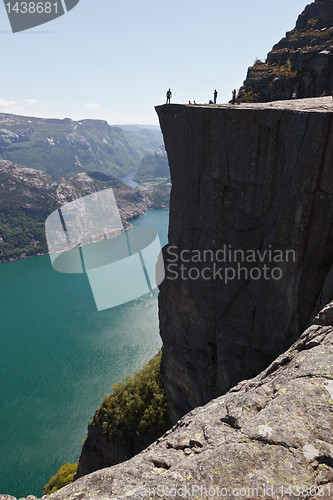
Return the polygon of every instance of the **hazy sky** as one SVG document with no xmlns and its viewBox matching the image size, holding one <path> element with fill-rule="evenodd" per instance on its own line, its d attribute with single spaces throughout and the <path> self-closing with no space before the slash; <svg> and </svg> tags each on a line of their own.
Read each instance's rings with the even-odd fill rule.
<svg viewBox="0 0 333 500">
<path fill-rule="evenodd" d="M 154 106 L 165 102 L 165 92 L 170 86 L 173 93 L 172 102 L 183 103 L 195 99 L 197 103 L 211 100 L 215 88 L 219 91 L 218 102 L 227 102 L 231 97 L 231 89 L 241 87 L 248 68 L 257 57 L 264 59 L 272 46 L 284 36 L 286 31 L 294 28 L 297 17 L 307 4 L 306 0 L 240 0 L 236 1 L 210 0 L 80 0 L 79 4 L 67 14 L 45 25 L 20 33 L 12 34 L 3 1 L 0 5 L 1 76 L 0 87 L 0 112 L 4 112 L 35 116 L 79 119 L 88 118 L 105 119 L 111 124 L 139 123 L 144 124 L 158 124 Z"/>
</svg>

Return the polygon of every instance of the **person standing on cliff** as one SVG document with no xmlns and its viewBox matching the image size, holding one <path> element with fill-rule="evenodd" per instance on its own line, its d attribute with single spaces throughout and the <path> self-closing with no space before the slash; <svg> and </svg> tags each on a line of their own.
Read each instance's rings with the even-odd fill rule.
<svg viewBox="0 0 333 500">
<path fill-rule="evenodd" d="M 215 105 L 217 101 L 217 97 L 218 93 L 216 89 L 214 91 L 214 103 Z"/>
<path fill-rule="evenodd" d="M 232 92 L 232 99 L 233 105 L 236 101 L 236 97 L 237 93 L 235 88 Z"/>
<path fill-rule="evenodd" d="M 169 103 L 170 105 L 170 100 L 172 96 L 172 93 L 170 87 L 166 94 L 166 103 Z"/>
</svg>

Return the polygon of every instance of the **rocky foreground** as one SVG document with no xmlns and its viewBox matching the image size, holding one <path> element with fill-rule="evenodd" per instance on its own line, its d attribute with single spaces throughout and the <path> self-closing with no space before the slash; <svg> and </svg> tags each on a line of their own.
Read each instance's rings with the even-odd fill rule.
<svg viewBox="0 0 333 500">
<path fill-rule="evenodd" d="M 235 500 L 242 496 L 250 499 L 261 498 L 265 499 L 280 498 L 329 499 L 333 490 L 333 304 L 331 302 L 315 319 L 312 325 L 306 330 L 292 347 L 279 357 L 265 370 L 254 379 L 243 381 L 224 395 L 192 411 L 177 422 L 172 429 L 145 450 L 127 462 L 88 475 L 49 496 L 49 500 L 104 500 L 132 498 L 186 498 L 227 497 Z M 35 500 L 34 496 L 26 500 Z"/>
</svg>

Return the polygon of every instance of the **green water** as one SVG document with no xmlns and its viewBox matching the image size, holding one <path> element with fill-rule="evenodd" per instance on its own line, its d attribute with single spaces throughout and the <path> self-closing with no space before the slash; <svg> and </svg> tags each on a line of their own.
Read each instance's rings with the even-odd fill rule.
<svg viewBox="0 0 333 500">
<path fill-rule="evenodd" d="M 62 274 L 53 270 L 48 256 L 0 264 L 0 421 L 0 492 L 20 497 L 30 494 L 41 496 L 43 486 L 62 464 L 77 461 L 90 418 L 113 383 L 123 380 L 124 376 L 139 368 L 157 352 L 162 343 L 158 333 L 157 306 L 157 291 L 126 304 L 105 311 L 97 312 L 86 275 Z M 154 226 L 159 232 L 162 245 L 167 243 L 168 210 L 150 210 L 143 217 L 132 222 L 136 225 Z"/>
</svg>

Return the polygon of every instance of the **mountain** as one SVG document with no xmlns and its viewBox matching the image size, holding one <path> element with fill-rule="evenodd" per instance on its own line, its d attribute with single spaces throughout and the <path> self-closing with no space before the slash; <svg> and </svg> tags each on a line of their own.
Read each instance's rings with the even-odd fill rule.
<svg viewBox="0 0 333 500">
<path fill-rule="evenodd" d="M 0 262 L 8 261 L 40 255 L 48 253 L 45 235 L 45 219 L 56 209 L 80 197 L 108 188 L 112 188 L 116 199 L 118 208 L 125 228 L 130 226 L 130 220 L 143 215 L 150 208 L 168 208 L 169 204 L 170 184 L 165 183 L 164 186 L 131 188 L 111 174 L 107 174 L 97 171 L 80 173 L 70 179 L 61 178 L 56 181 L 50 176 L 41 171 L 16 165 L 8 161 L 0 160 Z"/>
<path fill-rule="evenodd" d="M 161 145 L 156 151 L 154 155 L 148 155 L 144 157 L 140 166 L 133 179 L 138 182 L 157 182 L 161 180 L 165 180 L 170 177 L 170 173 L 167 155 L 164 145 Z"/>
<path fill-rule="evenodd" d="M 333 149 L 332 101 L 330 97 L 322 97 L 238 105 L 196 106 L 171 104 L 157 107 L 169 160 L 172 183 L 170 211 L 169 244 L 163 249 L 167 277 L 160 286 L 159 303 L 160 330 L 163 342 L 161 374 L 166 391 L 173 427 L 138 455 L 120 464 L 89 474 L 51 495 L 50 500 L 150 498 L 195 498 L 218 497 L 258 499 L 286 498 L 329 499 L 333 486 L 332 408 L 333 402 L 333 175 L 332 165 Z M 286 60 L 281 88 L 285 93 L 292 68 Z M 323 2 L 314 2 L 314 9 L 323 9 Z M 318 22 L 322 22 L 321 10 L 316 10 Z"/>
<path fill-rule="evenodd" d="M 297 98 L 313 97 L 320 96 L 324 93 L 331 95 L 333 87 L 333 4 L 332 0 L 317 0 L 307 6 L 298 18 L 294 29 L 286 33 L 286 36 L 279 41 L 268 54 L 265 62 L 257 60 L 253 66 L 249 68 L 244 85 L 241 89 L 242 97 L 261 102 L 273 101 L 283 99 L 290 99 L 295 90 Z"/>
<path fill-rule="evenodd" d="M 151 125 L 114 125 L 122 129 L 125 135 L 138 149 L 143 158 L 146 155 L 153 154 L 163 141 L 163 137 L 159 126 Z"/>
<path fill-rule="evenodd" d="M 55 179 L 62 177 L 68 177 L 76 173 L 96 170 L 121 176 L 138 168 L 144 155 L 142 151 L 147 149 L 147 140 L 139 146 L 133 143 L 128 136 L 119 128 L 109 126 L 106 121 L 98 120 L 88 120 L 74 121 L 68 118 L 61 120 L 29 117 L 0 113 L 0 158 L 22 166 L 43 171 Z"/>
</svg>

